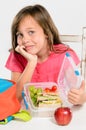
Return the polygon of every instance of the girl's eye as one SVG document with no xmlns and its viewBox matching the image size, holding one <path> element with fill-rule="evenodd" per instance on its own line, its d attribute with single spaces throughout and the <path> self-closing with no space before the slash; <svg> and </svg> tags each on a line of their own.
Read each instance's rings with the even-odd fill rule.
<svg viewBox="0 0 86 130">
<path fill-rule="evenodd" d="M 28 32 L 30 36 L 31 35 L 35 32 L 33 31 L 30 31 Z"/>
<path fill-rule="evenodd" d="M 18 33 L 16 34 L 17 38 L 22 37 L 24 36 L 20 33 Z"/>
</svg>

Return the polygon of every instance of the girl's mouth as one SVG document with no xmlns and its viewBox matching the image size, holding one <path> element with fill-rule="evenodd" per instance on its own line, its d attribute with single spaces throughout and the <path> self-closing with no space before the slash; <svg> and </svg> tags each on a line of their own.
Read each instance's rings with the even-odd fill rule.
<svg viewBox="0 0 86 130">
<path fill-rule="evenodd" d="M 29 46 L 26 46 L 25 49 L 28 50 L 32 49 L 33 47 L 33 45 Z"/>
</svg>

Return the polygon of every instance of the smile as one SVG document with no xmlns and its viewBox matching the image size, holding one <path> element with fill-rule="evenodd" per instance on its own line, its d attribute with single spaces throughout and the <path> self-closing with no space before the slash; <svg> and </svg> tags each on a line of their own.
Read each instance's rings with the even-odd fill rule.
<svg viewBox="0 0 86 130">
<path fill-rule="evenodd" d="M 33 45 L 25 47 L 26 50 L 29 50 L 33 48 Z"/>
</svg>

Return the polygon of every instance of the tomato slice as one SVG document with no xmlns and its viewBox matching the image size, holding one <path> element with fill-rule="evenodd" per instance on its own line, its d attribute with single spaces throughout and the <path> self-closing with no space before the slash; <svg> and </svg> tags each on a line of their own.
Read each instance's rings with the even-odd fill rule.
<svg viewBox="0 0 86 130">
<path fill-rule="evenodd" d="M 46 93 L 51 92 L 55 92 L 57 90 L 57 86 L 53 85 L 55 86 L 51 86 L 53 87 L 51 88 L 46 87 L 44 90 Z"/>
<path fill-rule="evenodd" d="M 44 91 L 46 92 L 50 92 L 52 90 L 48 88 L 45 88 Z"/>
<path fill-rule="evenodd" d="M 52 86 L 51 90 L 55 92 L 57 90 L 57 86 L 53 85 L 55 86 Z"/>
</svg>

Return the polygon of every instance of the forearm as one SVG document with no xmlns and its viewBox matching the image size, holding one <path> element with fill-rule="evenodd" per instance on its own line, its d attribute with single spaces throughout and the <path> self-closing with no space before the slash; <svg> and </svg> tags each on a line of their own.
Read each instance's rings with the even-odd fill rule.
<svg viewBox="0 0 86 130">
<path fill-rule="evenodd" d="M 25 69 L 17 81 L 17 97 L 19 98 L 23 89 L 24 85 L 25 84 L 32 81 L 31 80 L 31 79 L 35 68 L 37 63 L 33 61 L 32 61 L 28 63 L 27 64 L 27 65 Z"/>
<path fill-rule="evenodd" d="M 85 84 L 85 90 L 84 99 L 85 104 L 86 102 L 86 82 Z"/>
<path fill-rule="evenodd" d="M 35 68 L 36 66 L 36 62 L 35 64 L 32 60 L 30 63 L 28 63 L 25 69 L 21 75 L 17 82 L 20 83 L 20 81 L 23 85 L 24 84 L 31 81 L 32 76 Z"/>
</svg>

